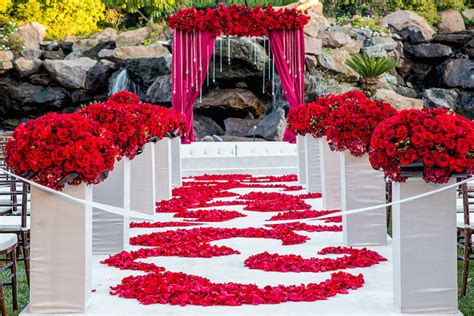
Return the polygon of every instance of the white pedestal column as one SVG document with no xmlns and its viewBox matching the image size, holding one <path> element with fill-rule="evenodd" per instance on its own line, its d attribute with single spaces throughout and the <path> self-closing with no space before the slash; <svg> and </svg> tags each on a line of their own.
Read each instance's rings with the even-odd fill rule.
<svg viewBox="0 0 474 316">
<path fill-rule="evenodd" d="M 368 159 L 367 155 L 360 157 L 354 157 L 348 151 L 340 152 L 342 210 L 344 211 L 367 207 L 386 203 L 386 195 L 385 182 L 383 172 L 377 171 L 373 169 Z M 344 244 L 348 246 L 357 246 L 384 245 L 387 243 L 386 214 L 386 207 L 357 214 L 343 215 L 343 236 Z"/>
<path fill-rule="evenodd" d="M 156 195 L 157 201 L 166 200 L 171 199 L 172 195 L 172 149 L 171 142 L 172 142 L 170 138 L 164 138 L 159 141 L 154 145 L 156 154 L 155 167 L 156 191 Z"/>
<path fill-rule="evenodd" d="M 129 243 L 129 218 L 119 215 L 109 213 L 99 209 L 93 208 L 93 254 L 110 254 L 121 251 L 127 247 Z M 114 169 L 103 182 L 93 186 L 93 201 L 104 204 L 126 209 L 130 209 L 130 159 L 124 158 L 120 161 L 115 163 Z"/>
<path fill-rule="evenodd" d="M 84 313 L 89 303 L 91 291 L 92 224 L 92 208 L 69 201 L 54 194 L 31 187 L 31 275 L 30 298 L 30 313 L 35 314 L 78 313 Z M 82 199 L 92 201 L 92 187 L 83 184 L 78 186 L 66 186 L 62 191 L 67 194 Z"/>
<path fill-rule="evenodd" d="M 307 170 L 306 151 L 306 141 L 305 139 L 309 136 L 305 136 L 297 135 L 297 141 L 298 163 L 298 180 L 300 184 L 306 184 L 307 182 L 307 173 L 306 168 Z"/>
<path fill-rule="evenodd" d="M 155 147 L 153 143 L 149 143 L 144 146 L 143 152 L 135 157 L 131 162 L 131 190 L 130 209 L 141 212 L 150 215 L 154 215 L 156 210 L 155 177 Z"/>
<path fill-rule="evenodd" d="M 315 138 L 310 135 L 305 136 L 306 147 L 306 159 L 305 157 L 306 165 L 306 174 L 307 188 L 308 192 L 313 193 L 321 193 L 322 189 L 321 184 L 321 177 L 320 154 L 320 150 L 319 139 Z"/>
<path fill-rule="evenodd" d="M 341 193 L 340 172 L 339 153 L 331 150 L 325 137 L 317 139 L 319 140 L 320 166 L 321 168 L 321 190 L 323 201 L 323 209 L 328 210 L 341 209 Z"/>
<path fill-rule="evenodd" d="M 172 164 L 171 162 L 172 168 L 172 187 L 178 187 L 182 186 L 182 173 L 181 150 L 181 139 L 178 137 L 176 137 L 171 139 L 171 148 Z"/>
<path fill-rule="evenodd" d="M 422 199 L 393 206 L 393 244 L 394 302 L 398 311 L 403 313 L 458 314 L 457 297 L 457 267 L 456 222 L 456 188 L 451 189 Z M 434 190 L 446 185 L 428 184 L 421 178 L 410 178 L 404 183 L 393 183 L 392 201 L 399 200 Z M 452 184 L 454 180 L 448 183 Z"/>
</svg>

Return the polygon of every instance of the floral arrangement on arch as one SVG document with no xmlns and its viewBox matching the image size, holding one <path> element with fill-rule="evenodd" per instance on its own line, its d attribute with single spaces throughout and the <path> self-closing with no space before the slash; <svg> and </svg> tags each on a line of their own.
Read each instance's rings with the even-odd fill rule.
<svg viewBox="0 0 474 316">
<path fill-rule="evenodd" d="M 375 128 L 382 121 L 397 114 L 397 110 L 387 103 L 382 101 L 372 101 L 362 92 L 355 90 L 336 96 L 332 101 L 332 110 L 329 115 L 324 121 L 328 141 L 334 146 L 335 150 L 340 151 L 348 150 L 354 156 L 359 157 L 369 152 L 370 146 L 370 141 Z"/>
<path fill-rule="evenodd" d="M 474 168 L 474 122 L 463 117 L 447 111 L 447 109 L 426 109 L 420 110 L 411 109 L 400 111 L 398 115 L 392 117 L 380 123 L 373 133 L 369 158 L 372 165 L 375 169 L 382 168 L 386 176 L 395 181 L 403 182 L 407 178 L 401 175 L 402 167 L 421 162 L 423 170 L 423 177 L 426 182 L 441 183 L 446 183 L 454 173 L 472 173 Z"/>
<path fill-rule="evenodd" d="M 169 16 L 168 24 L 170 28 L 185 32 L 208 31 L 215 35 L 244 36 L 257 36 L 268 35 L 268 31 L 277 30 L 291 30 L 303 28 L 308 22 L 310 17 L 300 10 L 284 8 L 285 9 L 275 9 L 270 6 L 266 8 L 259 6 L 252 7 L 241 5 L 234 5 L 227 7 L 221 4 L 217 7 L 204 10 L 198 10 L 194 7 L 183 9 Z"/>
<path fill-rule="evenodd" d="M 114 144 L 111 132 L 106 129 L 98 123 L 78 114 L 66 114 L 51 113 L 19 125 L 12 134 L 12 139 L 6 144 L 6 162 L 15 172 L 36 182 L 57 190 L 61 190 L 65 184 L 77 185 L 81 183 L 95 184 L 102 181 L 102 174 L 113 169 L 117 150 Z"/>
</svg>

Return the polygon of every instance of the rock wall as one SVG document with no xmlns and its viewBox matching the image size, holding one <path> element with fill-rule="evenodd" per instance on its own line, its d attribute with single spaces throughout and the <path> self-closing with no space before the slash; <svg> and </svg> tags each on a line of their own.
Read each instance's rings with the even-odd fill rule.
<svg viewBox="0 0 474 316">
<path fill-rule="evenodd" d="M 149 41 L 150 30 L 143 28 L 118 34 L 114 29 L 107 29 L 86 39 L 44 42 L 44 30 L 36 23 L 28 23 L 18 31 L 28 42 L 27 49 L 20 53 L 0 52 L 0 128 L 11 129 L 20 122 L 50 111 L 73 111 L 82 104 L 103 100 L 113 89 L 126 88 L 136 91 L 144 101 L 171 106 L 171 36 L 169 30 L 163 30 L 150 45 L 143 45 Z M 449 107 L 472 119 L 474 115 L 474 31 L 447 25 L 442 29 L 445 33 L 436 33 L 422 18 L 408 11 L 398 11 L 387 16 L 384 21 L 392 29 L 379 32 L 331 23 L 317 12 L 311 11 L 311 20 L 305 29 L 306 63 L 305 85 L 307 102 L 327 93 L 340 93 L 357 87 L 357 75 L 344 63 L 354 53 L 377 56 L 389 56 L 397 62 L 398 68 L 381 78 L 376 98 L 387 100 L 399 108 L 428 106 L 437 107 Z M 202 96 L 195 104 L 197 137 L 203 138 L 207 135 L 219 135 L 224 139 L 237 139 L 256 136 L 271 140 L 280 139 L 285 125 L 284 110 L 287 105 L 278 86 L 272 87 L 272 81 L 268 79 L 269 64 L 268 43 L 262 39 L 234 38 L 228 43 L 226 38 L 217 42 L 215 53 L 215 76 L 212 62 L 209 74 L 209 84 L 204 84 Z"/>
</svg>

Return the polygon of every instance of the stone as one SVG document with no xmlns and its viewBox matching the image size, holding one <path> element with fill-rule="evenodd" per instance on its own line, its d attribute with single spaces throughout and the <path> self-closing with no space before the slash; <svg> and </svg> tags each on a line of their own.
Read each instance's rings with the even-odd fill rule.
<svg viewBox="0 0 474 316">
<path fill-rule="evenodd" d="M 43 51 L 42 55 L 42 59 L 47 60 L 61 60 L 65 58 L 63 51 L 59 50 L 60 51 Z"/>
<path fill-rule="evenodd" d="M 318 38 L 314 38 L 307 36 L 306 35 L 304 39 L 305 49 L 305 53 L 311 55 L 320 55 L 322 52 L 322 40 Z"/>
<path fill-rule="evenodd" d="M 464 19 L 473 20 L 474 20 L 474 8 L 470 8 L 472 9 L 467 9 L 461 12 L 462 15 Z"/>
<path fill-rule="evenodd" d="M 212 135 L 212 137 L 215 143 L 216 142 L 223 142 L 223 139 L 220 137 L 216 135 Z"/>
<path fill-rule="evenodd" d="M 474 61 L 467 59 L 453 59 L 448 62 L 442 72 L 444 84 L 449 87 L 460 87 L 466 89 L 474 89 Z"/>
<path fill-rule="evenodd" d="M 26 77 L 38 72 L 40 69 L 42 65 L 42 61 L 38 60 L 30 60 L 23 57 L 19 57 L 21 58 L 17 58 L 14 62 L 14 66 L 18 73 L 19 73 L 20 77 Z"/>
<path fill-rule="evenodd" d="M 417 97 L 417 93 L 416 90 L 410 87 L 404 86 L 398 86 L 396 87 L 395 87 L 394 91 L 403 96 L 410 98 L 415 98 Z"/>
<path fill-rule="evenodd" d="M 171 75 L 164 75 L 156 78 L 152 85 L 148 88 L 146 94 L 146 98 L 147 102 L 155 104 L 165 104 L 170 105 L 172 102 L 172 94 Z"/>
<path fill-rule="evenodd" d="M 316 56 L 308 55 L 305 56 L 306 72 L 307 72 L 311 74 L 315 71 L 318 64 Z"/>
<path fill-rule="evenodd" d="M 113 64 L 97 63 L 91 68 L 87 71 L 86 75 L 86 79 L 85 88 L 89 91 L 94 91 L 103 90 L 108 88 L 108 83 L 111 76 L 116 69 L 115 65 Z"/>
<path fill-rule="evenodd" d="M 447 10 L 449 11 L 444 11 L 439 13 L 440 19 L 440 21 L 438 25 L 438 31 L 441 33 L 450 33 L 457 32 L 465 30 L 465 26 L 463 18 L 460 12 L 459 12 L 455 10 Z"/>
<path fill-rule="evenodd" d="M 423 91 L 422 97 L 424 104 L 431 108 L 445 108 L 454 109 L 456 105 L 458 94 L 455 90 L 451 89 L 431 88 L 432 89 L 427 89 Z"/>
<path fill-rule="evenodd" d="M 427 22 L 424 18 L 413 12 L 405 10 L 399 10 L 389 14 L 383 18 L 382 22 L 386 24 L 392 28 L 400 35 L 405 39 L 413 43 L 418 43 L 427 42 L 431 40 L 435 32 Z"/>
<path fill-rule="evenodd" d="M 148 38 L 150 34 L 148 29 L 147 27 L 143 27 L 134 30 L 123 32 L 117 35 L 116 38 L 116 46 L 119 47 L 123 47 L 140 45 Z"/>
<path fill-rule="evenodd" d="M 201 102 L 197 102 L 194 106 L 195 109 L 201 112 L 218 113 L 224 114 L 229 113 L 238 113 L 246 115 L 249 113 L 256 117 L 262 117 L 266 112 L 266 107 L 252 91 L 244 89 L 237 88 L 235 89 L 222 89 L 212 90 L 203 97 Z"/>
<path fill-rule="evenodd" d="M 455 33 L 443 34 L 438 34 L 433 37 L 432 42 L 442 43 L 450 45 L 457 45 L 462 46 L 467 43 L 474 38 L 474 31 L 471 30 L 465 31 Z"/>
<path fill-rule="evenodd" d="M 194 130 L 196 138 L 201 140 L 206 136 L 211 136 L 212 142 L 213 140 L 211 135 L 224 135 L 224 131 L 212 118 L 198 114 L 194 116 Z"/>
<path fill-rule="evenodd" d="M 324 47 L 337 48 L 338 48 L 347 44 L 348 44 L 351 39 L 350 36 L 342 32 L 330 31 L 325 31 L 322 35 L 322 42 Z"/>
<path fill-rule="evenodd" d="M 87 72 L 98 63 L 96 61 L 87 57 L 83 57 L 78 59 L 72 60 L 44 60 L 44 67 L 53 80 L 58 84 L 64 87 L 68 88 L 77 89 L 86 88 Z"/>
<path fill-rule="evenodd" d="M 474 92 L 462 91 L 461 90 L 455 110 L 458 113 L 466 117 L 471 120 L 474 120 Z"/>
<path fill-rule="evenodd" d="M 40 49 L 43 50 L 52 51 L 56 51 L 61 49 L 61 46 L 59 42 L 55 41 L 42 41 L 44 42 L 40 43 Z"/>
<path fill-rule="evenodd" d="M 111 28 L 107 28 L 100 32 L 95 34 L 90 38 L 101 42 L 115 42 L 117 37 L 117 32 L 115 29 Z"/>
<path fill-rule="evenodd" d="M 13 53 L 10 51 L 0 51 L 0 61 L 12 61 L 14 57 Z"/>
<path fill-rule="evenodd" d="M 158 45 L 142 46 L 133 46 L 121 47 L 114 49 L 103 49 L 98 53 L 99 58 L 103 58 L 108 59 L 121 64 L 125 64 L 128 59 L 147 58 L 154 58 L 171 55 L 167 48 L 161 45 L 157 44 Z"/>
<path fill-rule="evenodd" d="M 434 43 L 424 43 L 410 46 L 405 48 L 405 51 L 411 55 L 418 58 L 445 58 L 451 56 L 453 52 L 450 47 L 442 44 Z"/>
<path fill-rule="evenodd" d="M 28 22 L 19 27 L 14 33 L 22 40 L 25 49 L 39 49 L 40 45 L 43 41 L 46 33 L 46 27 L 36 22 Z"/>
<path fill-rule="evenodd" d="M 370 37 L 372 38 L 368 38 L 364 41 L 364 45 L 365 47 L 372 46 L 376 46 L 380 45 L 384 50 L 389 51 L 394 51 L 397 46 L 397 41 L 396 41 L 390 37 Z"/>
<path fill-rule="evenodd" d="M 64 59 L 67 60 L 72 60 L 77 59 L 85 56 L 83 55 L 82 51 L 78 50 L 75 51 L 74 51 L 68 54 Z"/>
<path fill-rule="evenodd" d="M 362 43 L 351 39 L 346 45 L 341 48 L 351 53 L 352 54 L 358 54 L 360 51 L 362 47 Z"/>
<path fill-rule="evenodd" d="M 40 59 L 42 55 L 43 52 L 39 49 L 26 49 L 20 52 L 20 54 L 21 56 L 26 58 L 32 60 Z"/>
<path fill-rule="evenodd" d="M 50 85 L 52 81 L 50 77 L 46 73 L 42 72 L 38 73 L 37 73 L 30 76 L 29 79 L 30 82 L 35 85 L 40 85 L 46 87 L 47 87 Z"/>
<path fill-rule="evenodd" d="M 215 142 L 214 138 L 210 135 L 206 135 L 208 136 L 204 136 L 201 140 L 203 142 Z"/>
<path fill-rule="evenodd" d="M 385 49 L 384 49 L 382 45 L 376 45 L 374 46 L 362 47 L 361 50 L 362 55 L 377 57 L 387 57 L 387 53 Z"/>
<path fill-rule="evenodd" d="M 282 141 L 283 139 L 284 133 L 286 129 L 286 124 L 285 111 L 280 108 L 275 111 L 264 117 L 257 126 L 255 130 L 255 135 L 263 138 L 267 140 L 276 141 Z"/>
<path fill-rule="evenodd" d="M 3 118 L 10 118 L 23 117 L 34 114 L 40 114 L 52 111 L 56 111 L 67 106 L 70 103 L 69 94 L 64 88 L 56 87 L 47 87 L 39 86 L 24 82 L 25 83 L 9 84 L 0 87 L 0 95 L 3 95 L 0 99 L 0 116 Z"/>
<path fill-rule="evenodd" d="M 142 58 L 132 59 L 127 61 L 126 69 L 130 79 L 135 82 L 148 89 L 154 82 L 157 77 L 160 76 L 171 74 L 171 56 L 165 56 L 167 57 L 149 58 Z"/>
<path fill-rule="evenodd" d="M 305 25 L 304 29 L 304 33 L 309 36 L 312 37 L 318 37 L 319 32 L 321 31 L 325 31 L 330 25 L 326 19 L 321 15 L 310 12 L 309 14 L 310 18 L 309 22 Z"/>
<path fill-rule="evenodd" d="M 353 77 L 357 77 L 357 74 L 350 68 L 346 64 L 347 60 L 350 56 L 349 52 L 339 49 L 328 49 L 324 48 L 322 54 L 318 56 L 318 62 L 320 66 L 327 69 Z"/>
<path fill-rule="evenodd" d="M 0 61 L 0 74 L 2 74 L 9 70 L 13 68 L 13 64 L 12 61 Z"/>
<path fill-rule="evenodd" d="M 224 120 L 225 130 L 225 135 L 245 137 L 254 135 L 253 134 L 254 127 L 257 127 L 261 120 L 259 119 L 244 119 L 231 117 Z"/>
<path fill-rule="evenodd" d="M 423 109 L 423 101 L 419 99 L 415 99 L 406 97 L 401 95 L 390 89 L 377 89 L 374 98 L 376 100 L 381 100 L 391 104 L 397 109 L 400 110 L 413 108 L 418 109 Z"/>
</svg>

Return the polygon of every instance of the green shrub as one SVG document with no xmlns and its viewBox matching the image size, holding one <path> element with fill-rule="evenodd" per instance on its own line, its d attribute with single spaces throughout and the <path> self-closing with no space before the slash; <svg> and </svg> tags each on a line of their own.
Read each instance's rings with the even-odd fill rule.
<svg viewBox="0 0 474 316">
<path fill-rule="evenodd" d="M 460 11 L 464 9 L 465 5 L 464 0 L 436 0 L 436 5 L 439 11 L 450 10 L 455 10 Z"/>
<path fill-rule="evenodd" d="M 20 19 L 26 21 L 35 21 L 47 26 L 47 39 L 61 39 L 67 36 L 83 36 L 98 31 L 97 23 L 104 19 L 104 13 L 105 7 L 101 0 L 28 0 L 24 3 L 20 3 L 17 8 L 17 14 Z"/>
<path fill-rule="evenodd" d="M 474 19 L 464 19 L 465 26 L 468 27 L 474 27 Z"/>
<path fill-rule="evenodd" d="M 174 12 L 178 9 L 180 5 L 184 4 L 184 0 L 104 0 L 104 3 L 108 6 L 115 8 L 121 8 L 129 13 L 139 13 L 142 17 L 148 21 L 151 20 L 161 20 L 166 18 L 168 14 Z"/>
<path fill-rule="evenodd" d="M 4 14 L 8 12 L 12 5 L 12 0 L 1 0 L 0 3 L 0 14 Z"/>
<path fill-rule="evenodd" d="M 0 51 L 10 50 L 13 51 L 21 51 L 23 48 L 23 43 L 14 33 L 18 26 L 18 22 L 13 18 L 7 17 L 9 16 L 4 16 L 0 15 Z"/>
<path fill-rule="evenodd" d="M 388 32 L 391 30 L 384 26 L 379 16 L 363 16 L 355 15 L 351 17 L 344 16 L 337 19 L 338 24 L 349 24 L 355 28 L 363 28 L 368 29 L 379 32 L 384 31 Z"/>
<path fill-rule="evenodd" d="M 438 21 L 437 9 L 434 0 L 392 0 L 392 6 L 397 7 L 401 9 L 412 11 L 418 14 L 426 19 L 426 21 L 432 25 L 435 25 Z"/>
<path fill-rule="evenodd" d="M 370 16 L 383 16 L 389 13 L 391 9 L 386 0 L 320 0 L 323 4 L 323 9 L 325 14 L 330 16 L 339 17 L 347 16 L 348 17 L 352 17 L 353 15 Z"/>
</svg>

